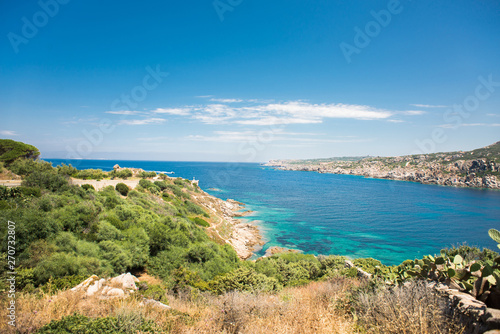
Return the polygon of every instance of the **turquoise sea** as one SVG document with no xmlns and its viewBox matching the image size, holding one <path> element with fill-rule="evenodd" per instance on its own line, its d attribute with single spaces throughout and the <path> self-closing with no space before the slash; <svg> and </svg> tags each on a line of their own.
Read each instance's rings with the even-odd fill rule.
<svg viewBox="0 0 500 334">
<path fill-rule="evenodd" d="M 357 176 L 325 174 L 310 172 L 280 171 L 254 163 L 168 162 L 156 161 L 72 160 L 44 159 L 54 164 L 70 163 L 80 169 L 97 168 L 109 171 L 117 163 L 122 167 L 133 167 L 151 171 L 176 172 L 171 175 L 200 180 L 200 187 L 207 192 L 222 199 L 231 198 L 246 204 L 246 208 L 255 211 L 245 219 L 257 222 L 267 243 L 256 255 L 262 255 L 268 247 L 277 246 L 300 249 L 306 253 L 321 254 L 337 254 L 352 257 L 373 257 L 387 264 L 398 264 L 407 259 L 419 258 L 427 254 L 439 253 L 440 249 L 464 243 L 498 250 L 495 243 L 488 237 L 487 231 L 491 228 L 500 229 L 500 191 L 490 190 L 456 188 L 389 180 L 369 179 Z"/>
</svg>

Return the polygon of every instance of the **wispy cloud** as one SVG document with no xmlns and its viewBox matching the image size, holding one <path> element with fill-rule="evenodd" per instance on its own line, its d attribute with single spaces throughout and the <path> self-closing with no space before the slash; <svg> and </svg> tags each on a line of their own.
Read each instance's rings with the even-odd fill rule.
<svg viewBox="0 0 500 334">
<path fill-rule="evenodd" d="M 190 114 L 191 110 L 189 107 L 184 107 L 186 108 L 159 108 L 152 111 L 152 113 L 159 114 L 166 114 L 183 116 L 188 115 Z"/>
<path fill-rule="evenodd" d="M 497 114 L 489 113 L 485 115 L 488 115 L 486 116 L 495 117 L 500 117 L 500 114 Z"/>
<path fill-rule="evenodd" d="M 427 113 L 426 111 L 418 110 L 410 110 L 406 111 L 402 111 L 400 112 L 401 114 L 413 116 L 418 115 L 422 115 Z"/>
<path fill-rule="evenodd" d="M 194 141 L 215 142 L 227 143 L 250 142 L 261 142 L 265 137 L 265 141 L 270 142 L 300 143 L 313 145 L 323 143 L 342 143 L 365 142 L 370 140 L 368 139 L 361 139 L 354 136 L 329 138 L 313 138 L 317 134 L 305 133 L 297 133 L 285 132 L 280 130 L 276 131 L 252 131 L 214 131 L 212 135 L 190 135 L 185 138 L 188 140 Z"/>
<path fill-rule="evenodd" d="M 423 108 L 446 108 L 449 106 L 443 105 L 436 105 L 420 104 L 409 104 L 412 106 Z"/>
<path fill-rule="evenodd" d="M 122 111 L 107 111 L 104 113 L 119 115 L 135 115 L 143 113 L 139 111 L 124 110 Z"/>
<path fill-rule="evenodd" d="M 146 118 L 146 119 L 126 120 L 122 120 L 118 123 L 121 125 L 141 125 L 156 124 L 160 124 L 165 122 L 167 120 L 160 118 Z"/>
<path fill-rule="evenodd" d="M 462 124 L 456 124 L 458 125 L 452 124 L 444 124 L 439 126 L 439 127 L 444 128 L 450 128 L 469 127 L 500 127 L 500 123 L 466 123 Z"/>
<path fill-rule="evenodd" d="M 389 119 L 388 122 L 395 123 L 404 123 L 405 121 L 397 119 Z"/>
<path fill-rule="evenodd" d="M 165 121 L 154 117 L 158 115 L 181 116 L 196 120 L 206 124 L 234 124 L 254 126 L 261 126 L 295 124 L 314 124 L 321 123 L 328 119 L 380 120 L 390 120 L 392 116 L 397 115 L 413 116 L 427 113 L 420 110 L 392 111 L 365 105 L 334 103 L 316 104 L 301 100 L 280 102 L 252 100 L 230 99 L 211 98 L 210 102 L 219 102 L 189 106 L 184 106 L 172 108 L 162 108 L 140 113 L 151 117 L 145 120 L 129 120 L 121 121 L 120 124 L 136 125 L 143 124 L 153 124 Z M 138 111 L 122 111 L 120 112 L 107 112 L 124 115 L 137 115 Z M 392 120 L 397 123 L 403 120 Z M 234 103 L 241 103 L 234 106 Z"/>
<path fill-rule="evenodd" d="M 324 119 L 331 118 L 360 119 L 358 120 L 372 120 L 389 118 L 393 113 L 387 110 L 380 109 L 362 105 L 334 104 L 313 104 L 300 101 L 292 101 L 292 102 L 260 104 L 240 107 L 235 107 L 224 104 L 211 104 L 195 108 L 193 118 L 197 119 L 208 124 L 225 124 L 229 123 L 247 125 L 259 125 L 263 126 L 277 124 L 303 124 L 322 123 Z"/>
<path fill-rule="evenodd" d="M 15 131 L 7 130 L 0 130 L 0 135 L 9 136 L 18 136 L 18 135 Z"/>
<path fill-rule="evenodd" d="M 210 101 L 224 103 L 237 103 L 244 102 L 244 100 L 240 99 L 233 99 L 215 98 L 211 98 Z"/>
</svg>

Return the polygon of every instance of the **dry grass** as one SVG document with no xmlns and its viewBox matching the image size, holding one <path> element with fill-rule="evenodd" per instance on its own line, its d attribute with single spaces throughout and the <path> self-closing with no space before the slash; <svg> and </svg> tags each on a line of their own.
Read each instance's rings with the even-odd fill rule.
<svg viewBox="0 0 500 334">
<path fill-rule="evenodd" d="M 188 294 L 179 296 L 169 296 L 169 303 L 174 311 L 165 311 L 149 306 L 140 306 L 140 300 L 135 298 L 107 300 L 101 300 L 95 297 L 84 298 L 80 293 L 66 291 L 53 295 L 19 294 L 17 300 L 17 329 L 19 333 L 32 333 L 52 320 L 76 313 L 91 317 L 122 316 L 125 311 L 128 319 L 138 319 L 142 317 L 152 320 L 170 333 L 250 333 L 254 334 L 265 333 L 354 333 L 355 324 L 350 316 L 335 308 L 337 299 L 343 296 L 347 290 L 354 286 L 359 286 L 359 281 L 352 279 L 338 279 L 330 282 L 317 282 L 301 287 L 285 289 L 278 294 L 246 294 L 233 292 L 221 296 Z M 0 327 L 2 333 L 13 333 L 2 320 Z M 1 305 L 0 317 L 6 320 L 5 301 Z"/>
<path fill-rule="evenodd" d="M 358 293 L 354 296 L 355 300 L 354 305 L 357 310 L 357 315 L 361 324 L 366 328 L 368 333 L 428 334 L 449 333 L 457 334 L 465 332 L 465 326 L 460 325 L 459 322 L 452 319 L 447 315 L 446 301 L 430 289 L 425 287 L 425 283 L 419 282 L 413 282 L 404 286 L 392 288 L 383 287 L 371 292 Z"/>
<path fill-rule="evenodd" d="M 83 297 L 81 293 L 66 291 L 60 292 L 56 295 L 19 294 L 17 300 L 17 329 L 19 333 L 33 333 L 39 328 L 53 320 L 76 313 L 91 317 L 99 317 L 112 316 L 130 321 L 131 328 L 143 318 L 152 320 L 168 333 L 233 334 L 237 333 L 266 334 L 270 333 L 283 334 L 359 333 L 464 333 L 463 328 L 447 318 L 444 312 L 444 301 L 422 285 L 415 284 L 393 289 L 381 288 L 371 292 L 355 292 L 366 291 L 366 284 L 359 280 L 340 277 L 326 282 L 314 282 L 305 286 L 285 289 L 277 294 L 256 294 L 232 292 L 221 296 L 188 292 L 175 296 L 167 296 L 172 310 L 168 311 L 141 305 L 140 298 L 131 297 L 126 299 L 102 300 L 95 297 Z M 7 328 L 6 321 L 1 321 L 0 333 L 13 333 L 12 329 Z M 6 319 L 5 299 L 1 304 L 0 317 Z M 356 311 L 356 318 L 350 311 L 352 305 Z"/>
</svg>

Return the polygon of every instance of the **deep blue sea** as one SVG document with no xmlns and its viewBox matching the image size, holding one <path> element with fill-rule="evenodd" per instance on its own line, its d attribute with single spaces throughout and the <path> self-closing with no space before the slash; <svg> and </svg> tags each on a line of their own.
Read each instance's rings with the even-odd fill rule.
<svg viewBox="0 0 500 334">
<path fill-rule="evenodd" d="M 97 168 L 110 171 L 117 162 L 121 167 L 133 167 L 151 171 L 176 172 L 172 176 L 200 180 L 200 187 L 207 192 L 222 199 L 230 198 L 245 203 L 247 208 L 255 212 L 245 219 L 257 222 L 267 244 L 256 255 L 262 255 L 271 245 L 299 249 L 306 253 L 343 255 L 354 258 L 361 257 L 373 257 L 387 264 L 398 264 L 407 259 L 419 258 L 427 254 L 439 253 L 440 249 L 463 243 L 498 250 L 495 243 L 489 238 L 487 231 L 491 228 L 500 229 L 500 191 L 446 187 L 399 181 L 372 179 L 347 175 L 321 174 L 312 172 L 282 171 L 252 163 L 168 162 L 154 161 L 140 161 L 68 160 L 44 159 L 54 164 L 70 163 L 80 169 Z"/>
</svg>

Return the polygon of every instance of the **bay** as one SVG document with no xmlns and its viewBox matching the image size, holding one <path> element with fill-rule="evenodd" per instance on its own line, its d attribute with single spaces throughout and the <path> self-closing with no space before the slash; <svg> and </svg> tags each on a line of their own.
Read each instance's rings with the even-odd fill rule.
<svg viewBox="0 0 500 334">
<path fill-rule="evenodd" d="M 352 258 L 373 257 L 388 265 L 398 264 L 407 259 L 420 258 L 424 255 L 439 253 L 440 249 L 465 243 L 469 245 L 497 250 L 496 243 L 489 238 L 487 231 L 491 228 L 500 229 L 500 191 L 491 190 L 447 187 L 389 180 L 369 179 L 358 176 L 326 174 L 295 171 L 280 171 L 254 163 L 184 162 L 152 161 L 75 160 L 44 159 L 54 164 L 70 163 L 80 169 L 97 168 L 110 171 L 116 163 L 123 167 L 141 168 L 147 171 L 174 172 L 171 176 L 200 180 L 200 187 L 205 191 L 222 199 L 230 198 L 245 203 L 247 209 L 255 211 L 244 219 L 258 223 L 266 243 L 255 255 L 262 256 L 267 248 L 277 246 L 299 249 L 306 253 L 344 255 Z"/>
</svg>

